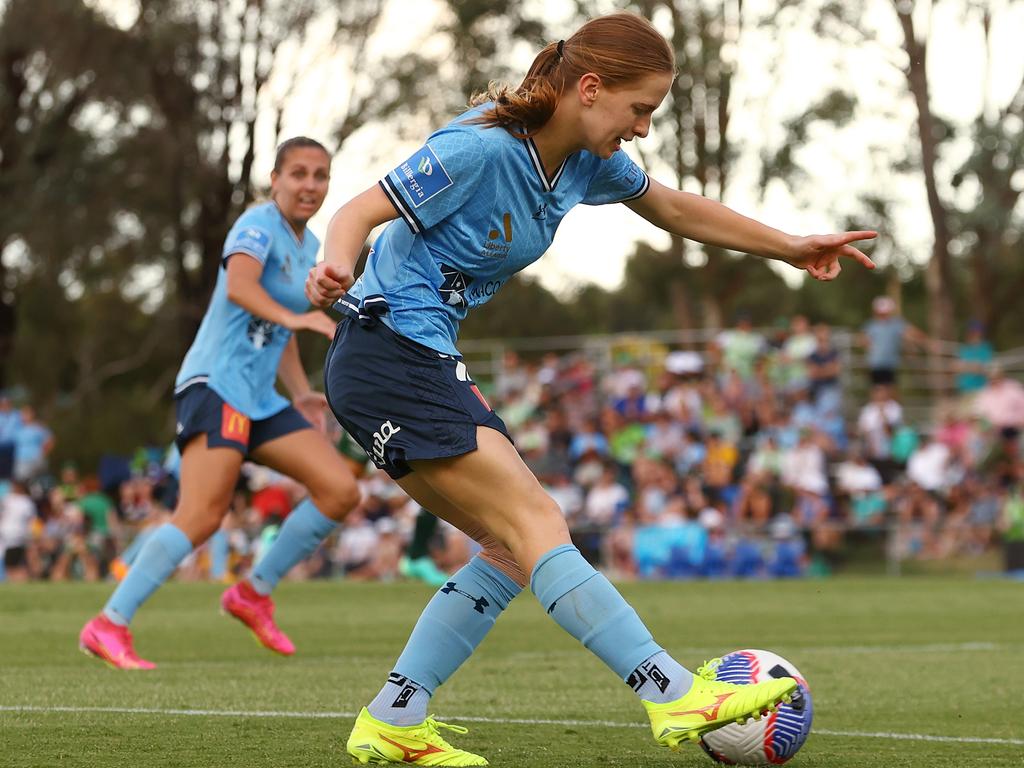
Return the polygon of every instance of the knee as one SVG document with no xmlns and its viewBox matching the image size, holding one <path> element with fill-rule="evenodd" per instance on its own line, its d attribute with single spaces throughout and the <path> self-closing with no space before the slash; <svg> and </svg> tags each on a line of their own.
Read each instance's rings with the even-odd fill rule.
<svg viewBox="0 0 1024 768">
<path fill-rule="evenodd" d="M 194 546 L 197 546 L 211 537 L 220 527 L 224 513 L 224 508 L 205 507 L 201 508 L 179 507 L 172 517 L 170 522 L 187 536 Z"/>
<path fill-rule="evenodd" d="M 560 533 L 568 531 L 564 515 L 556 502 L 545 493 L 543 497 L 529 507 L 528 511 L 518 516 L 516 520 L 521 533 L 527 535 L 541 532 L 550 533 Z"/>
<path fill-rule="evenodd" d="M 478 556 L 506 575 L 520 587 L 525 587 L 528 582 L 528 577 L 508 549 L 492 539 L 481 543 L 484 547 Z"/>
<path fill-rule="evenodd" d="M 336 521 L 340 521 L 354 508 L 361 502 L 361 493 L 355 479 L 351 475 L 333 480 L 329 485 L 315 491 L 311 489 L 311 494 L 318 509 L 324 516 Z"/>
</svg>

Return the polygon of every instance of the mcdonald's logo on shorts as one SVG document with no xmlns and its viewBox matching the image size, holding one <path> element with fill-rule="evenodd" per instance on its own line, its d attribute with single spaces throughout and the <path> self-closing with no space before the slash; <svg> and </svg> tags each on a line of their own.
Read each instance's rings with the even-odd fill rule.
<svg viewBox="0 0 1024 768">
<path fill-rule="evenodd" d="M 247 446 L 248 444 L 251 423 L 248 417 L 240 413 L 225 402 L 222 407 L 222 415 L 221 434 L 223 438 L 239 442 Z"/>
</svg>

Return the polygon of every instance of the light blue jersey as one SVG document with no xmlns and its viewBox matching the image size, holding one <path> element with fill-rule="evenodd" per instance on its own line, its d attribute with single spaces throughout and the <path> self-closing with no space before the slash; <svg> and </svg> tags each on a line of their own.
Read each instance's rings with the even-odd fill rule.
<svg viewBox="0 0 1024 768">
<path fill-rule="evenodd" d="M 476 107 L 429 137 L 426 145 L 379 182 L 401 217 L 388 225 L 374 244 L 361 277 L 340 303 L 372 312 L 373 302 L 386 302 L 389 312 L 380 319 L 397 333 L 445 354 L 457 355 L 456 343 L 459 324 L 470 309 L 489 301 L 509 278 L 541 257 L 549 247 L 562 217 L 577 204 L 597 205 L 631 200 L 642 196 L 650 186 L 646 174 L 622 151 L 605 160 L 585 151 L 574 153 L 548 179 L 533 140 L 519 140 L 502 128 L 488 128 L 467 122 L 485 108 Z"/>
<path fill-rule="evenodd" d="M 320 241 L 307 229 L 301 243 L 276 205 L 270 202 L 249 209 L 239 217 L 225 240 L 222 265 L 209 305 L 196 337 L 184 360 L 176 380 L 175 395 L 195 383 L 205 383 L 236 410 L 254 420 L 268 418 L 290 404 L 274 388 L 281 355 L 292 331 L 253 315 L 227 299 L 226 260 L 233 254 L 243 254 L 256 259 L 264 266 L 259 283 L 275 301 L 296 313 L 308 311 L 309 305 L 304 293 L 306 274 L 315 263 Z"/>
</svg>

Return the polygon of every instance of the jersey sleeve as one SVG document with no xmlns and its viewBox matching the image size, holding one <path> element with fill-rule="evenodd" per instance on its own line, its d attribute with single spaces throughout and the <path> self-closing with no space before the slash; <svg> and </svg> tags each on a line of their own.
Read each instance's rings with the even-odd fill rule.
<svg viewBox="0 0 1024 768">
<path fill-rule="evenodd" d="M 265 265 L 270 254 L 272 242 L 272 236 L 268 228 L 255 224 L 245 223 L 240 221 L 233 227 L 225 241 L 222 257 L 222 266 L 226 266 L 227 259 L 233 254 L 242 253 L 249 255 Z"/>
<path fill-rule="evenodd" d="M 619 151 L 613 154 L 611 158 L 599 162 L 597 170 L 591 180 L 582 203 L 589 205 L 598 205 L 629 201 L 641 197 L 647 192 L 650 183 L 647 175 L 625 152 Z"/>
<path fill-rule="evenodd" d="M 399 214 L 414 234 L 418 234 L 448 217 L 471 199 L 488 167 L 485 158 L 482 139 L 470 129 L 442 131 L 434 135 L 407 160 L 387 174 L 379 183 Z"/>
</svg>

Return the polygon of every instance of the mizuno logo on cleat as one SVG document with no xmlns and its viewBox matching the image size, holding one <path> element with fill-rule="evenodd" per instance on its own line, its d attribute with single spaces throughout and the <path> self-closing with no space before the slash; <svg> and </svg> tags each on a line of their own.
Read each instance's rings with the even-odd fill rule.
<svg viewBox="0 0 1024 768">
<path fill-rule="evenodd" d="M 385 741 L 402 750 L 403 754 L 403 758 L 401 762 L 412 763 L 421 758 L 431 754 L 441 753 L 445 750 L 425 742 L 422 749 L 405 745 L 402 744 L 389 738 L 380 732 L 380 737 Z"/>
<path fill-rule="evenodd" d="M 692 710 L 673 712 L 667 713 L 672 716 L 680 716 L 692 714 L 698 714 L 705 718 L 709 723 L 717 719 L 718 713 L 723 703 L 735 694 L 735 692 L 729 692 L 729 693 L 718 695 L 714 704 L 711 704 L 704 707 Z"/>
</svg>

